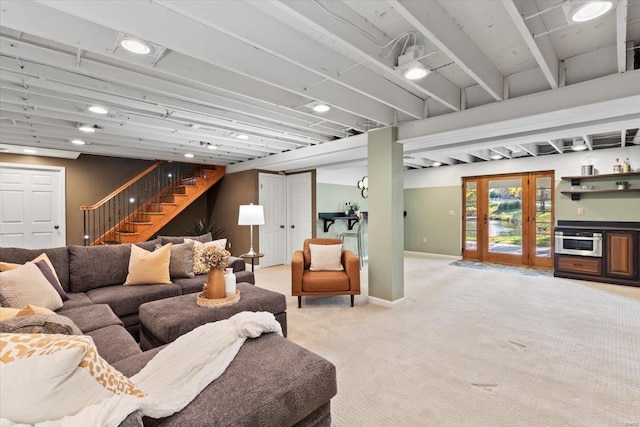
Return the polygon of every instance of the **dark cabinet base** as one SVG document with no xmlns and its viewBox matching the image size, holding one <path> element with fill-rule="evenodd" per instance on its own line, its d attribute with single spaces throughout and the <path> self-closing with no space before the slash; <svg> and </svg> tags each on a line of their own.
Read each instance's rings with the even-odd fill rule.
<svg viewBox="0 0 640 427">
<path fill-rule="evenodd" d="M 640 281 L 608 277 L 588 275 L 582 274 L 565 272 L 556 270 L 554 273 L 554 277 L 565 278 L 598 282 L 630 286 L 640 287 Z"/>
</svg>

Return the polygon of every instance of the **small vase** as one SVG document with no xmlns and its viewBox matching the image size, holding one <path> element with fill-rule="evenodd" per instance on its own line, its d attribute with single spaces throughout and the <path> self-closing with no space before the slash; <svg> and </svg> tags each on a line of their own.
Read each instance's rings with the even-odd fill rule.
<svg viewBox="0 0 640 427">
<path fill-rule="evenodd" d="M 234 296 L 236 293 L 236 278 L 232 268 L 226 268 L 225 271 L 224 277 L 225 281 L 225 291 L 226 297 Z"/>
<path fill-rule="evenodd" d="M 209 299 L 218 299 L 225 298 L 225 282 L 224 275 L 223 271 L 217 268 L 212 267 L 209 271 L 206 286 L 205 284 L 206 296 Z"/>
</svg>

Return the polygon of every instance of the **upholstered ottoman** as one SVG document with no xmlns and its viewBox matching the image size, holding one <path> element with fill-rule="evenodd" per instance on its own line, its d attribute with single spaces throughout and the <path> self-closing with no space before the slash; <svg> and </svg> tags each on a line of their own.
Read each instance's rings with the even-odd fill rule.
<svg viewBox="0 0 640 427">
<path fill-rule="evenodd" d="M 238 283 L 237 288 L 240 292 L 240 300 L 235 304 L 223 307 L 213 308 L 199 307 L 196 302 L 196 294 L 188 294 L 146 303 L 141 305 L 139 309 L 140 329 L 140 347 L 145 351 L 171 342 L 186 333 L 206 323 L 227 319 L 237 313 L 244 311 L 265 311 L 273 313 L 277 321 L 282 325 L 283 333 L 286 337 L 287 330 L 286 315 L 286 299 L 284 295 L 264 289 L 248 283 Z"/>
</svg>

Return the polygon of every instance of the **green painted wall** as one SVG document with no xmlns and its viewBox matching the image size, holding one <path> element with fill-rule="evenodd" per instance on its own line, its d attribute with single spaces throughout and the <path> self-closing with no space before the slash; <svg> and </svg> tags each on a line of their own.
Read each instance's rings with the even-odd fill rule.
<svg viewBox="0 0 640 427">
<path fill-rule="evenodd" d="M 556 205 L 555 216 L 556 220 L 601 221 L 640 221 L 640 193 L 618 193 L 583 195 L 579 201 L 572 201 L 570 196 L 562 195 L 561 191 L 570 191 L 571 181 L 556 180 Z M 596 190 L 614 189 L 617 179 L 581 180 L 582 185 L 593 185 Z M 631 183 L 631 189 L 640 189 L 640 178 L 626 178 L 622 179 Z M 577 214 L 579 207 L 584 209 L 584 215 Z"/>
<path fill-rule="evenodd" d="M 405 250 L 457 256 L 461 251 L 461 209 L 462 191 L 460 186 L 407 189 L 404 190 L 404 205 L 407 213 L 404 230 Z M 454 215 L 449 215 L 452 210 Z"/>
<path fill-rule="evenodd" d="M 360 206 L 360 209 L 365 212 L 368 211 L 368 199 L 361 197 L 361 190 L 354 185 L 345 185 L 318 183 L 316 186 L 317 208 L 316 217 L 318 212 L 340 212 L 345 210 L 344 205 L 345 201 L 357 202 Z M 324 233 L 324 221 L 318 220 L 316 226 L 316 236 L 321 237 L 340 238 L 341 233 L 356 231 L 356 228 L 350 231 L 346 220 L 338 220 L 331 226 L 328 232 Z M 350 238 L 344 240 L 344 247 L 347 249 L 357 253 L 357 242 L 355 238 Z M 362 255 L 366 257 L 368 254 L 367 250 L 368 246 L 368 228 L 363 229 L 363 242 Z"/>
</svg>

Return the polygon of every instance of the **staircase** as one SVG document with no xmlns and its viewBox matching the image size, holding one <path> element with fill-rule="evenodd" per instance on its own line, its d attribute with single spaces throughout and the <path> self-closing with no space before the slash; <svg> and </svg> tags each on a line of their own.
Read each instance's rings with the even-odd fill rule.
<svg viewBox="0 0 640 427">
<path fill-rule="evenodd" d="M 132 243 L 148 240 L 194 201 L 203 194 L 224 176 L 226 169 L 222 166 L 195 166 L 190 164 L 159 161 L 94 205 L 81 207 L 84 213 L 84 245 Z"/>
</svg>

